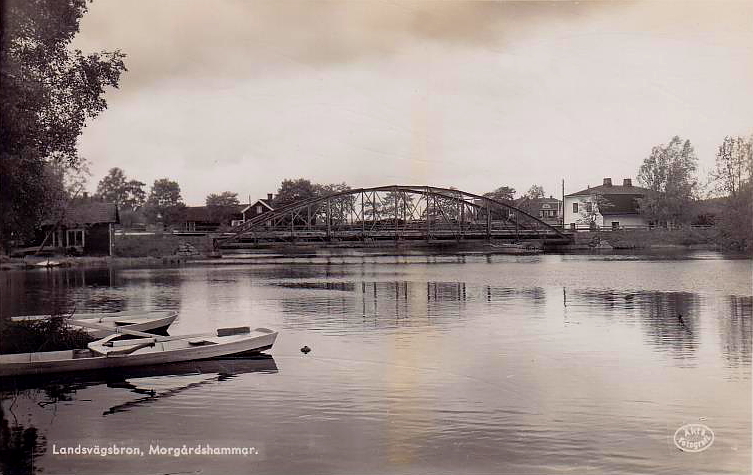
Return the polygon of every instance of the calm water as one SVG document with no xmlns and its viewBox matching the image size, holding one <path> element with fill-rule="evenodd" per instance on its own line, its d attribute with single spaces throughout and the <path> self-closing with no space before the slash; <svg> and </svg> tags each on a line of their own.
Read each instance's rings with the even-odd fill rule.
<svg viewBox="0 0 753 475">
<path fill-rule="evenodd" d="M 714 254 L 695 254 L 673 259 L 639 256 L 455 256 L 266 258 L 240 264 L 134 270 L 61 270 L 0 273 L 0 316 L 49 312 L 54 304 L 80 311 L 174 309 L 181 311 L 171 333 L 193 333 L 223 326 L 265 326 L 281 331 L 270 360 L 193 363 L 124 374 L 58 378 L 17 388 L 3 382 L 2 423 L 5 428 L 28 429 L 26 447 L 36 447 L 25 468 L 49 474 L 276 473 L 428 473 L 695 473 L 749 473 L 751 462 L 751 318 L 753 304 L 750 260 L 730 260 Z M 254 456 L 66 456 L 54 453 L 54 446 L 140 446 L 195 446 L 199 443 L 215 446 L 255 446 Z M 716 433 L 713 445 L 702 453 L 684 453 L 671 440 L 677 428 L 692 421 L 706 424 Z M 2 468 L 8 473 L 10 451 L 6 448 Z M 305 344 L 314 350 L 305 357 L 298 349 Z"/>
</svg>

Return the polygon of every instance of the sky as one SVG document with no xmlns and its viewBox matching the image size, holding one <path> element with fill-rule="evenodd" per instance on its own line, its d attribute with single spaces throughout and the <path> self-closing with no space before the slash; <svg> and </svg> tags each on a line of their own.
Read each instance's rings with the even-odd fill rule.
<svg viewBox="0 0 753 475">
<path fill-rule="evenodd" d="M 94 0 L 83 20 L 74 45 L 85 52 L 120 49 L 128 56 L 119 88 L 107 91 L 108 109 L 87 125 L 79 143 L 80 154 L 90 161 L 90 192 L 111 167 L 121 167 L 127 176 L 149 184 L 163 176 L 178 181 L 186 204 L 201 205 L 208 193 L 237 192 L 242 203 L 276 191 L 282 179 L 303 177 L 319 183 L 346 183 L 355 188 L 396 184 L 447 186 L 479 194 L 507 184 L 522 194 L 533 184 L 542 185 L 548 195 L 560 196 L 563 178 L 566 194 L 602 183 L 602 177 L 635 179 L 639 166 L 654 146 L 668 142 L 674 134 L 691 141 L 697 151 L 701 181 L 713 164 L 717 147 L 726 135 L 750 135 L 753 131 L 753 1 L 574 2 L 364 1 Z"/>
</svg>

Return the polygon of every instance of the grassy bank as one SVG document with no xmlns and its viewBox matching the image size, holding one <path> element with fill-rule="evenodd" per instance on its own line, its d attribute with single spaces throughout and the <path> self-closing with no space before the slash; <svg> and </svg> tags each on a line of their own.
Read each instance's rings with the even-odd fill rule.
<svg viewBox="0 0 753 475">
<path fill-rule="evenodd" d="M 178 236 L 167 233 L 162 234 L 140 235 L 117 235 L 114 242 L 114 255 L 118 257 L 145 257 L 160 258 L 168 256 L 183 256 L 188 257 L 206 255 L 212 250 L 212 238 L 208 236 Z"/>
<path fill-rule="evenodd" d="M 721 249 L 717 230 L 713 228 L 699 228 L 665 229 L 640 230 L 592 231 L 579 232 L 575 233 L 572 248 L 590 248 L 599 245 L 606 247 L 610 246 L 615 249 L 642 249 L 668 247 L 675 247 Z"/>
</svg>

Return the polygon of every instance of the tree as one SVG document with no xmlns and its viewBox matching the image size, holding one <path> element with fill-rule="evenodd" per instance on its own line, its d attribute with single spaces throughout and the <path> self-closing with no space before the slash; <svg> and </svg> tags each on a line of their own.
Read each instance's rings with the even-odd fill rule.
<svg viewBox="0 0 753 475">
<path fill-rule="evenodd" d="M 99 182 L 95 196 L 105 201 L 117 204 L 119 208 L 130 211 L 135 211 L 145 204 L 146 193 L 143 188 L 146 184 L 136 180 L 128 180 L 122 169 L 116 167 L 109 170 L 108 174 Z"/>
<path fill-rule="evenodd" d="M 576 220 L 577 223 L 586 224 L 591 228 L 599 229 L 599 219 L 602 215 L 603 212 L 614 206 L 612 202 L 601 193 L 596 192 L 587 197 L 583 197 L 579 198 L 578 212 L 579 216 Z"/>
<path fill-rule="evenodd" d="M 746 139 L 739 136 L 734 138 L 727 135 L 719 147 L 716 157 L 715 168 L 710 174 L 710 178 L 715 190 L 721 195 L 736 198 L 742 188 L 753 179 L 753 137 Z"/>
<path fill-rule="evenodd" d="M 642 213 L 651 221 L 668 223 L 683 222 L 689 219 L 691 212 L 691 206 L 695 199 L 698 185 L 695 173 L 697 166 L 697 159 L 694 149 L 689 140 L 682 141 L 679 136 L 674 136 L 667 145 L 661 145 L 653 147 L 650 156 L 645 159 L 639 170 L 638 182 L 653 192 L 638 201 Z"/>
<path fill-rule="evenodd" d="M 355 203 L 355 196 L 349 194 L 335 197 L 330 200 L 330 207 L 331 219 L 333 223 L 343 223 L 345 222 Z M 352 188 L 344 182 L 340 183 L 323 185 L 319 184 L 314 184 L 315 196 L 325 196 L 349 191 Z"/>
<path fill-rule="evenodd" d="M 502 186 L 491 192 L 486 193 L 482 196 L 495 200 L 509 203 L 513 202 L 516 191 L 515 189 L 507 186 Z"/>
<path fill-rule="evenodd" d="M 545 197 L 545 193 L 543 187 L 539 185 L 532 185 L 527 192 L 525 196 L 530 199 L 538 199 L 543 198 Z"/>
<path fill-rule="evenodd" d="M 86 54 L 69 46 L 79 30 L 79 21 L 87 10 L 86 0 L 5 0 L 0 5 L 1 32 L 0 37 L 0 224 L 0 246 L 4 248 L 11 238 L 30 235 L 42 219 L 46 204 L 45 167 L 52 163 L 74 170 L 81 168 L 82 160 L 77 151 L 77 141 L 86 122 L 105 110 L 107 106 L 104 96 L 107 87 L 117 87 L 121 73 L 125 71 L 124 56 L 120 51 Z"/>
<path fill-rule="evenodd" d="M 725 247 L 740 251 L 749 251 L 753 246 L 753 138 L 746 139 L 741 137 L 734 138 L 726 136 L 720 146 L 716 158 L 715 169 L 711 172 L 710 177 L 716 191 L 721 194 L 724 206 L 718 224 L 718 229 L 720 240 Z"/>
<path fill-rule="evenodd" d="M 226 191 L 219 194 L 211 194 L 206 197 L 205 203 L 208 209 L 210 217 L 213 221 L 223 224 L 230 220 L 231 216 L 237 213 L 240 204 L 237 193 Z"/>
<path fill-rule="evenodd" d="M 173 224 L 179 221 L 182 211 L 185 206 L 182 200 L 180 188 L 177 182 L 169 180 L 168 178 L 164 178 L 155 180 L 145 205 L 145 210 L 148 218 L 153 222 L 161 221 L 166 224 Z"/>
<path fill-rule="evenodd" d="M 296 179 L 285 179 L 281 184 L 273 203 L 274 208 L 280 208 L 295 202 L 309 199 L 320 196 L 321 188 L 313 184 L 307 179 L 300 178 Z"/>
</svg>

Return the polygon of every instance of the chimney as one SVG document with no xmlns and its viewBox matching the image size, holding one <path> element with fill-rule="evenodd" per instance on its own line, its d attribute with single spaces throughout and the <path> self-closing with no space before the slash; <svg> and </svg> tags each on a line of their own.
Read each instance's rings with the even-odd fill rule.
<svg viewBox="0 0 753 475">
<path fill-rule="evenodd" d="M 610 187 L 612 186 L 612 182 L 611 178 L 607 177 L 603 179 L 603 186 Z"/>
<path fill-rule="evenodd" d="M 267 201 L 272 201 L 273 197 L 273 194 L 272 193 L 268 193 L 267 196 Z"/>
<path fill-rule="evenodd" d="M 632 186 L 632 182 L 630 178 L 624 178 L 623 182 L 623 186 L 627 187 L 631 187 Z"/>
<path fill-rule="evenodd" d="M 83 200 L 87 200 L 88 198 L 88 192 L 84 191 L 83 190 L 82 195 Z"/>
</svg>

